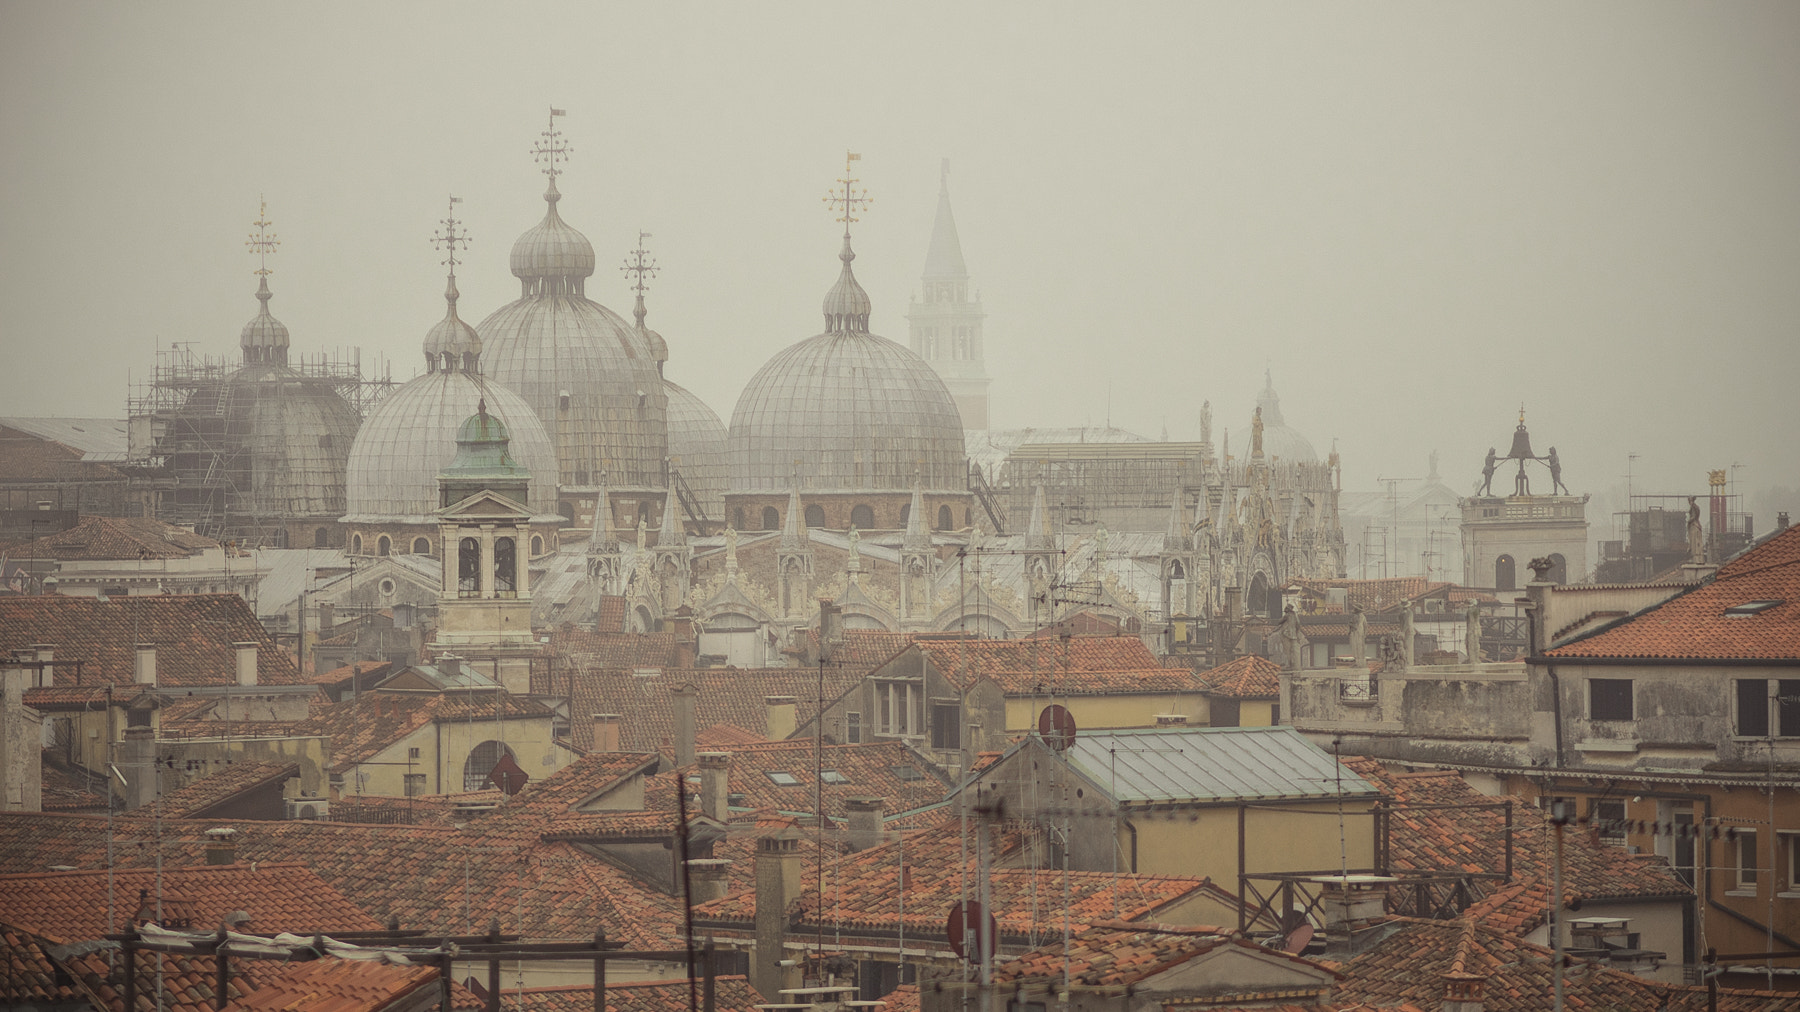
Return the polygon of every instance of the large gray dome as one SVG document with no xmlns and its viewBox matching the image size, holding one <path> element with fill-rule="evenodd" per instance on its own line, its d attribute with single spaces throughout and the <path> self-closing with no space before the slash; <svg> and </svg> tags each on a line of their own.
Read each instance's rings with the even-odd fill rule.
<svg viewBox="0 0 1800 1012">
<path fill-rule="evenodd" d="M 963 429 L 958 410 L 942 379 L 923 359 L 903 346 L 867 332 L 869 302 L 850 270 L 854 256 L 846 235 L 841 277 L 824 302 L 827 331 L 778 352 L 749 382 L 736 404 L 728 436 L 730 491 L 739 492 L 791 489 L 797 460 L 808 490 L 911 490 L 918 475 L 928 490 L 962 490 L 967 486 Z"/>
<path fill-rule="evenodd" d="M 584 280 L 593 270 L 593 251 L 585 238 L 558 218 L 554 186 L 545 220 L 524 234 L 513 249 L 512 270 L 521 278 L 522 298 L 495 311 L 479 325 L 485 374 L 523 397 L 554 437 L 559 482 L 568 487 L 595 487 L 605 470 L 610 488 L 654 488 L 663 486 L 663 460 L 667 453 L 666 401 L 650 342 L 615 313 L 584 297 Z"/>
<path fill-rule="evenodd" d="M 723 517 L 724 495 L 727 484 L 727 429 L 719 417 L 694 394 L 666 378 L 663 382 L 668 398 L 668 446 L 673 465 L 693 492 L 709 518 L 716 519 Z"/>
<path fill-rule="evenodd" d="M 438 475 L 455 459 L 457 429 L 483 406 L 509 429 L 511 457 L 530 470 L 529 504 L 537 515 L 556 515 L 556 451 L 532 407 L 515 393 L 481 374 L 482 347 L 456 315 L 456 296 L 453 278 L 446 295 L 447 317 L 433 328 L 427 339 L 428 372 L 412 379 L 381 401 L 365 420 L 348 455 L 347 522 L 427 522 L 439 505 Z M 453 342 L 459 347 L 455 354 L 446 353 Z"/>
</svg>

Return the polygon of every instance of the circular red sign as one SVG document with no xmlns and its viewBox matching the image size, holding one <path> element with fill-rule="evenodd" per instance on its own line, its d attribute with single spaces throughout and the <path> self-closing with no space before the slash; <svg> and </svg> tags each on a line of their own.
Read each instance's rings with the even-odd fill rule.
<svg viewBox="0 0 1800 1012">
<path fill-rule="evenodd" d="M 970 900 L 953 904 L 946 922 L 946 935 L 953 950 L 961 957 L 972 963 L 982 963 L 984 954 L 993 950 L 998 938 L 997 922 L 991 914 L 987 914 L 979 902 Z M 986 945 L 984 948 L 981 934 L 984 921 L 986 926 Z"/>
<path fill-rule="evenodd" d="M 1076 725 L 1072 714 L 1060 704 L 1051 704 L 1043 709 L 1038 720 L 1038 730 L 1041 737 L 1050 748 L 1057 751 L 1065 750 L 1074 742 L 1076 734 Z"/>
</svg>

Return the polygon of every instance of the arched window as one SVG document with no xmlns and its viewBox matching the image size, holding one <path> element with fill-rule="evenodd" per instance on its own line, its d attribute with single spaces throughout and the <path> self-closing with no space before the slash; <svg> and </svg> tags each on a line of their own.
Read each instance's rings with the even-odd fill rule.
<svg viewBox="0 0 1800 1012">
<path fill-rule="evenodd" d="M 558 504 L 558 512 L 562 515 L 569 525 L 575 524 L 575 504 L 570 501 L 563 501 Z"/>
<path fill-rule="evenodd" d="M 1516 590 L 1516 564 L 1514 558 L 1509 554 L 1502 554 L 1495 560 L 1495 589 L 1503 591 Z"/>
<path fill-rule="evenodd" d="M 951 508 L 947 505 L 940 505 L 937 516 L 937 520 L 936 529 L 940 531 L 946 531 L 951 529 L 953 522 Z"/>
<path fill-rule="evenodd" d="M 460 596 L 475 596 L 479 593 L 480 553 L 480 541 L 472 537 L 465 537 L 459 541 L 458 576 L 457 588 Z"/>
<path fill-rule="evenodd" d="M 542 537 L 538 535 L 533 535 L 531 542 L 531 553 L 533 557 L 542 556 L 544 549 L 544 542 Z"/>
<path fill-rule="evenodd" d="M 514 539 L 506 536 L 494 539 L 494 587 L 497 593 L 510 594 L 516 591 L 516 551 Z"/>
<path fill-rule="evenodd" d="M 906 503 L 901 506 L 899 521 L 900 527 L 905 528 L 908 524 L 910 520 L 910 503 Z"/>
<path fill-rule="evenodd" d="M 378 537 L 376 554 L 381 557 L 385 557 L 389 555 L 391 550 L 391 539 L 385 534 Z"/>
<path fill-rule="evenodd" d="M 1264 615 L 1269 615 L 1269 585 L 1264 573 L 1258 572 L 1253 577 L 1248 594 L 1247 607 L 1253 614 Z"/>
<path fill-rule="evenodd" d="M 972 508 L 968 507 L 965 507 L 963 523 L 964 528 L 972 528 Z"/>
<path fill-rule="evenodd" d="M 742 507 L 734 507 L 732 514 L 732 529 L 742 531 L 745 529 L 744 518 L 744 512 Z"/>
<path fill-rule="evenodd" d="M 858 504 L 853 507 L 851 515 L 851 524 L 861 530 L 871 530 L 875 525 L 875 520 L 872 508 L 866 504 Z"/>
<path fill-rule="evenodd" d="M 413 555 L 431 555 L 431 538 L 413 538 Z"/>
<path fill-rule="evenodd" d="M 352 554 L 361 555 L 363 550 L 361 534 L 357 534 L 352 536 Z"/>
<path fill-rule="evenodd" d="M 489 740 L 478 744 L 465 762 L 463 776 L 463 791 L 472 792 L 483 790 L 488 784 L 488 780 L 495 767 L 503 757 L 513 757 L 513 751 L 501 741 Z"/>
<path fill-rule="evenodd" d="M 804 512 L 805 523 L 810 528 L 824 528 L 826 524 L 826 516 L 822 506 L 816 503 L 807 505 Z"/>
<path fill-rule="evenodd" d="M 763 508 L 762 517 L 762 530 L 771 531 L 779 530 L 781 525 L 780 514 L 773 506 Z"/>
<path fill-rule="evenodd" d="M 1559 553 L 1553 553 L 1547 557 L 1551 564 L 1547 577 L 1551 583 L 1562 584 L 1567 583 L 1567 565 L 1565 557 Z"/>
<path fill-rule="evenodd" d="M 324 527 L 320 527 L 315 530 L 314 547 L 329 547 L 329 536 L 328 529 Z"/>
</svg>

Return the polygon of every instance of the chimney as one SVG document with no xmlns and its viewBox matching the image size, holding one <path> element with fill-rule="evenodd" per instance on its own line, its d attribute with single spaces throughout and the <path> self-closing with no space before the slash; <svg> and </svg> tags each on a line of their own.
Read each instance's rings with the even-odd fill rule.
<svg viewBox="0 0 1800 1012">
<path fill-rule="evenodd" d="M 752 983 L 767 1001 L 781 1001 L 781 989 L 800 986 L 797 967 L 784 966 L 788 907 L 800 895 L 802 888 L 802 858 L 796 846 L 801 835 L 796 829 L 786 828 L 758 840 L 755 861 L 755 959 L 751 968 Z"/>
<path fill-rule="evenodd" d="M 608 753 L 620 751 L 620 714 L 592 714 L 593 728 L 592 751 Z"/>
<path fill-rule="evenodd" d="M 696 625 L 691 607 L 683 605 L 675 611 L 673 616 L 666 621 L 666 628 L 672 633 L 675 647 L 678 653 L 676 667 L 692 667 L 697 653 Z"/>
<path fill-rule="evenodd" d="M 1776 528 L 1778 531 L 1787 529 L 1790 525 L 1790 515 L 1785 510 L 1777 513 Z"/>
<path fill-rule="evenodd" d="M 462 672 L 461 657 L 453 655 L 446 654 L 438 657 L 436 665 L 441 674 L 448 678 L 453 679 L 460 677 Z"/>
<path fill-rule="evenodd" d="M 846 798 L 844 803 L 848 816 L 848 843 L 852 851 L 863 851 L 884 841 L 883 817 L 886 799 L 878 796 Z"/>
<path fill-rule="evenodd" d="M 156 685 L 156 649 L 154 644 L 148 643 L 138 643 L 136 647 L 136 651 L 134 671 L 134 683 L 144 685 Z"/>
<path fill-rule="evenodd" d="M 696 713 L 697 690 L 688 682 L 670 691 L 674 704 L 674 741 L 675 759 L 677 767 L 685 767 L 695 763 L 697 726 Z"/>
<path fill-rule="evenodd" d="M 700 800 L 702 815 L 721 823 L 729 822 L 729 775 L 731 755 L 726 752 L 700 752 L 697 757 L 701 778 Z"/>
<path fill-rule="evenodd" d="M 693 903 L 698 904 L 722 898 L 729 892 L 729 875 L 731 860 L 719 858 L 689 859 L 689 886 Z"/>
<path fill-rule="evenodd" d="M 258 643 L 254 641 L 233 642 L 236 655 L 236 684 L 241 687 L 252 687 L 258 684 Z"/>
<path fill-rule="evenodd" d="M 238 830 L 228 827 L 216 827 L 203 831 L 206 839 L 205 850 L 205 865 L 229 865 L 236 863 L 236 854 L 234 840 Z"/>
<path fill-rule="evenodd" d="M 52 686 L 54 682 L 54 669 L 52 663 L 54 659 L 54 644 L 33 644 L 30 648 L 35 654 L 36 660 L 42 665 L 37 675 L 36 686 Z"/>
<path fill-rule="evenodd" d="M 1165 727 L 1179 727 L 1186 726 L 1189 717 L 1185 714 L 1167 713 L 1154 715 L 1156 726 L 1160 728 Z"/>
<path fill-rule="evenodd" d="M 765 696 L 766 718 L 765 737 L 771 741 L 783 741 L 793 735 L 797 726 L 797 698 L 792 696 L 771 695 Z"/>
<path fill-rule="evenodd" d="M 317 606 L 317 634 L 322 638 L 330 637 L 334 626 L 334 604 L 330 602 L 320 602 Z"/>
<path fill-rule="evenodd" d="M 1368 924 L 1385 918 L 1385 903 L 1392 878 L 1370 875 L 1327 876 L 1318 880 L 1321 887 L 1319 904 L 1324 916 L 1326 931 L 1354 931 Z"/>
<path fill-rule="evenodd" d="M 1486 976 L 1466 972 L 1461 969 L 1462 962 L 1459 957 L 1452 969 L 1442 975 L 1445 982 L 1444 998 L 1441 1007 L 1442 1012 L 1484 1012 Z"/>
<path fill-rule="evenodd" d="M 833 664 L 837 648 L 843 643 L 843 627 L 841 607 L 828 598 L 820 598 L 820 665 Z"/>
<path fill-rule="evenodd" d="M 137 809 L 152 803 L 158 797 L 154 728 L 141 725 L 126 727 L 120 750 L 121 772 L 126 779 L 124 803 L 127 809 Z"/>
</svg>

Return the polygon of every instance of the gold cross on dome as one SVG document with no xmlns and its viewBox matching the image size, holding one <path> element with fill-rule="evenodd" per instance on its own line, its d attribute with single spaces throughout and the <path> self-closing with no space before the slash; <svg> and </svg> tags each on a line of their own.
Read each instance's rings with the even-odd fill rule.
<svg viewBox="0 0 1800 1012">
<path fill-rule="evenodd" d="M 462 249 L 466 249 L 472 240 L 466 232 L 459 231 L 462 222 L 454 217 L 454 207 L 463 199 L 452 195 L 448 200 L 449 209 L 446 218 L 441 220 L 442 228 L 435 231 L 431 242 L 434 247 L 447 252 L 447 257 L 441 263 L 450 267 L 452 276 L 455 268 L 460 262 L 455 255 L 460 243 Z"/>
<path fill-rule="evenodd" d="M 846 224 L 846 235 L 849 231 L 849 225 L 859 220 L 855 212 L 864 209 L 873 202 L 866 188 L 857 191 L 855 184 L 861 181 L 851 176 L 852 164 L 861 159 L 861 154 L 847 152 L 844 177 L 837 180 L 837 185 L 823 199 L 829 211 L 842 212 L 835 220 Z"/>
<path fill-rule="evenodd" d="M 260 199 L 259 218 L 252 223 L 258 231 L 249 235 L 246 245 L 251 253 L 259 257 L 259 268 L 252 273 L 259 276 L 267 276 L 273 272 L 266 265 L 266 257 L 277 252 L 280 242 L 276 235 L 268 230 L 273 223 L 266 218 L 266 201 Z"/>
<path fill-rule="evenodd" d="M 533 147 L 534 162 L 544 163 L 543 172 L 550 177 L 552 185 L 560 171 L 557 167 L 558 162 L 567 161 L 572 150 L 563 139 L 560 131 L 556 129 L 555 123 L 556 117 L 566 116 L 566 110 L 551 108 L 547 130 L 541 132 L 541 139 Z"/>
</svg>

